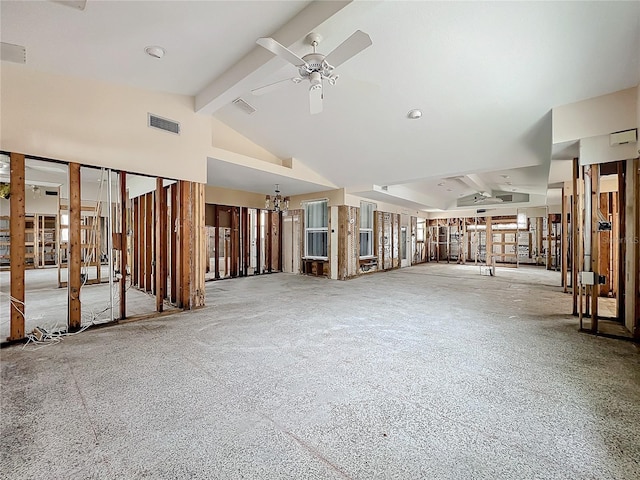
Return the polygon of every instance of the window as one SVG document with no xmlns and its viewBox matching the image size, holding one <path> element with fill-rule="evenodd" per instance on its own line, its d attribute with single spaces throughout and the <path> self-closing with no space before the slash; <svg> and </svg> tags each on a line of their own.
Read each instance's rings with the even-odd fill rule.
<svg viewBox="0 0 640 480">
<path fill-rule="evenodd" d="M 373 242 L 373 234 L 374 212 L 377 204 L 365 202 L 361 202 L 360 211 L 360 258 L 374 257 Z"/>
<path fill-rule="evenodd" d="M 328 200 L 317 201 L 309 202 L 304 205 L 305 213 L 305 258 L 327 259 L 328 253 Z"/>
</svg>

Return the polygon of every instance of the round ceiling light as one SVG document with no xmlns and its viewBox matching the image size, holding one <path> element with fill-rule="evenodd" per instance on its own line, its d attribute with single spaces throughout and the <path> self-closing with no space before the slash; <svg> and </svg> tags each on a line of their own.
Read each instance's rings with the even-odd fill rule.
<svg viewBox="0 0 640 480">
<path fill-rule="evenodd" d="M 411 109 L 407 114 L 407 118 L 412 119 L 417 119 L 421 118 L 422 114 L 422 111 L 419 109 Z"/>
<path fill-rule="evenodd" d="M 165 52 L 164 48 L 163 48 L 159 46 L 146 46 L 145 51 L 149 56 L 160 59 L 164 56 Z"/>
</svg>

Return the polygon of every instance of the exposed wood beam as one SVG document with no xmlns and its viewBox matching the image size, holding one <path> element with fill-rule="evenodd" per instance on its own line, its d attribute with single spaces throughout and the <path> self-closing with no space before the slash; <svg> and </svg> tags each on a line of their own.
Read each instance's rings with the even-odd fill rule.
<svg viewBox="0 0 640 480">
<path fill-rule="evenodd" d="M 69 255 L 68 262 L 69 266 L 68 271 L 68 307 L 69 311 L 68 324 L 68 328 L 70 332 L 78 331 L 81 327 L 81 313 L 80 290 L 82 285 L 81 278 L 82 247 L 81 236 L 81 182 L 80 165 L 77 163 L 70 163 L 68 167 L 69 171 L 69 239 L 68 243 Z"/>
<path fill-rule="evenodd" d="M 162 178 L 158 177 L 156 180 L 154 225 L 155 223 L 155 281 L 156 311 L 161 312 L 164 310 L 164 299 L 166 295 L 167 277 L 166 271 L 167 261 L 167 196 L 167 192 Z"/>
<path fill-rule="evenodd" d="M 171 288 L 170 297 L 171 303 L 175 304 L 177 300 L 178 267 L 177 256 L 177 228 L 176 228 L 178 216 L 178 184 L 177 182 L 170 185 L 170 196 L 171 200 L 170 213 L 171 224 L 169 225 L 170 233 L 170 290 Z"/>
<path fill-rule="evenodd" d="M 150 192 L 145 195 L 145 226 L 144 224 L 145 231 L 144 254 L 143 254 L 145 261 L 145 290 L 151 292 L 154 290 L 152 273 L 153 265 L 153 245 L 154 241 L 153 236 L 153 225 L 154 221 L 153 208 L 153 193 Z"/>
<path fill-rule="evenodd" d="M 25 337 L 25 275 L 24 271 L 25 247 L 25 158 L 23 154 L 11 153 L 10 158 L 10 265 L 11 272 L 10 283 L 11 304 L 10 327 L 10 335 L 7 340 L 17 340 Z"/>
<path fill-rule="evenodd" d="M 119 285 L 119 319 L 126 319 L 126 294 L 128 255 L 128 240 L 127 217 L 129 209 L 129 203 L 127 191 L 126 172 L 122 171 L 119 174 L 120 200 L 121 210 L 120 223 L 120 267 L 121 279 Z"/>
<path fill-rule="evenodd" d="M 561 213 L 562 217 L 561 230 L 561 265 L 562 285 L 564 293 L 568 293 L 567 271 L 568 271 L 567 259 L 568 255 L 568 231 L 567 208 L 568 197 L 566 193 L 564 186 L 562 189 L 562 206 Z"/>
<path fill-rule="evenodd" d="M 571 218 L 570 216 L 571 228 L 571 252 L 572 286 L 573 316 L 578 315 L 578 273 L 579 265 L 578 254 L 579 250 L 578 246 L 579 240 L 578 231 L 579 227 L 578 214 L 578 191 L 579 161 L 578 157 L 573 159 L 572 177 Z"/>
</svg>

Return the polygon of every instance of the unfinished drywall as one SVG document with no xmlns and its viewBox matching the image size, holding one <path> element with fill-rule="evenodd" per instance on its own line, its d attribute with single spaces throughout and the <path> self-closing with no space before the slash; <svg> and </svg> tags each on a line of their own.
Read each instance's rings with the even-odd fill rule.
<svg viewBox="0 0 640 480">
<path fill-rule="evenodd" d="M 206 158 L 211 145 L 211 117 L 194 113 L 194 97 L 154 92 L 96 81 L 36 71 L 24 66 L 2 62 L 0 93 L 2 97 L 1 112 L 0 148 L 5 151 L 22 152 L 35 156 L 160 176 L 206 183 Z M 180 123 L 181 130 L 179 135 L 146 126 L 149 112 Z"/>
</svg>

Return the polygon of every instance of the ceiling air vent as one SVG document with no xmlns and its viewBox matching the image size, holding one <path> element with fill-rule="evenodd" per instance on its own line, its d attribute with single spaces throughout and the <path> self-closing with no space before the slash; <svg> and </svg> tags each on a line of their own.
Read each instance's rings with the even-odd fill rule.
<svg viewBox="0 0 640 480">
<path fill-rule="evenodd" d="M 166 119 L 153 114 L 148 114 L 148 126 L 172 133 L 176 134 L 180 134 L 180 124 L 172 120 Z"/>
<path fill-rule="evenodd" d="M 494 197 L 501 200 L 504 202 L 512 202 L 513 200 L 513 195 L 511 194 L 504 194 L 502 195 L 497 195 Z"/>
<path fill-rule="evenodd" d="M 250 115 L 257 111 L 256 110 L 256 109 L 241 98 L 236 98 L 232 103 L 246 113 Z"/>
</svg>

